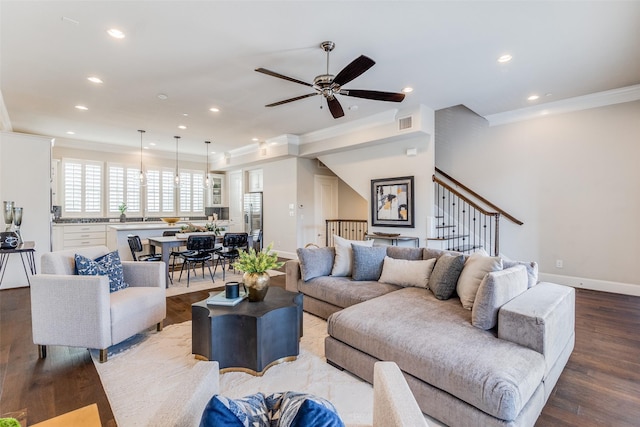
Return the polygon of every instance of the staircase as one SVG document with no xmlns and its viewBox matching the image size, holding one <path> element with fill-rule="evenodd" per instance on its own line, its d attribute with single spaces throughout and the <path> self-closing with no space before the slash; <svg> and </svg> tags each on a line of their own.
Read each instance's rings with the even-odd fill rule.
<svg viewBox="0 0 640 427">
<path fill-rule="evenodd" d="M 470 253 L 482 248 L 488 253 L 497 256 L 500 250 L 499 243 L 500 219 L 503 217 L 519 225 L 523 223 L 442 171 L 436 168 L 433 176 L 435 201 L 435 236 L 427 238 L 430 247 L 438 247 L 442 249 Z"/>
</svg>

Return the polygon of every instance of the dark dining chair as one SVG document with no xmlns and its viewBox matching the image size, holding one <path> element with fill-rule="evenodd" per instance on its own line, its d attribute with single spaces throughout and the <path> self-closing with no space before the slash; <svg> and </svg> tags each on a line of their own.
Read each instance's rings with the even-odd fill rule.
<svg viewBox="0 0 640 427">
<path fill-rule="evenodd" d="M 137 254 L 143 251 L 143 246 L 140 237 L 137 235 L 127 235 L 130 250 L 134 261 L 161 261 L 162 259 L 161 255 L 151 254 Z"/>
<path fill-rule="evenodd" d="M 178 250 L 177 248 L 173 248 L 169 254 L 169 262 L 171 265 L 171 274 L 169 277 L 172 284 L 173 282 L 173 275 L 176 268 L 176 260 L 187 254 L 193 251 L 185 250 Z M 163 232 L 163 236 L 175 236 L 178 232 L 178 230 L 167 230 Z"/>
<path fill-rule="evenodd" d="M 198 265 L 201 265 L 203 278 L 204 278 L 204 268 L 206 264 L 213 282 L 215 282 L 209 261 L 213 260 L 213 255 L 212 251 L 215 246 L 215 236 L 206 235 L 202 236 L 194 235 L 190 235 L 186 241 L 187 251 L 181 255 L 183 262 L 180 274 L 178 281 L 182 280 L 181 279 L 183 271 L 186 265 L 187 271 L 187 288 L 189 285 L 191 268 L 195 269 Z"/>
<path fill-rule="evenodd" d="M 242 249 L 247 250 L 248 242 L 248 233 L 224 233 L 222 247 L 216 253 L 217 256 L 214 270 L 214 274 L 219 263 L 222 262 L 223 280 L 225 279 L 225 266 L 228 260 L 229 266 L 227 269 L 233 268 L 232 264 L 239 255 L 238 249 Z"/>
</svg>

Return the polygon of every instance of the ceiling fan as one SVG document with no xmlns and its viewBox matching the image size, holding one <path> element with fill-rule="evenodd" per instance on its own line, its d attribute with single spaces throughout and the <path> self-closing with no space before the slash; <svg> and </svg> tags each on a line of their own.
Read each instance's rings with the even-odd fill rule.
<svg viewBox="0 0 640 427">
<path fill-rule="evenodd" d="M 314 79 L 313 84 L 309 83 L 268 70 L 264 68 L 257 68 L 255 71 L 296 83 L 312 87 L 316 92 L 287 99 L 266 105 L 266 107 L 272 107 L 295 101 L 317 95 L 323 95 L 326 100 L 330 111 L 334 118 L 339 118 L 344 116 L 344 112 L 336 96 L 337 94 L 348 96 L 382 101 L 401 102 L 405 96 L 403 93 L 399 93 L 365 90 L 356 90 L 346 89 L 342 87 L 362 74 L 374 65 L 376 62 L 364 55 L 358 57 L 345 67 L 336 75 L 329 74 L 329 54 L 335 47 L 335 43 L 331 41 L 324 41 L 319 45 L 327 53 L 327 69 L 326 74 L 317 75 Z"/>
</svg>

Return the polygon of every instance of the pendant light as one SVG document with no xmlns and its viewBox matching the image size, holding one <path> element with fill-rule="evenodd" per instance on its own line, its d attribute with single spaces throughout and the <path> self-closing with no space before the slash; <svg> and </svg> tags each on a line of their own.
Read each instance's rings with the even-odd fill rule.
<svg viewBox="0 0 640 427">
<path fill-rule="evenodd" d="M 142 159 L 143 153 L 143 134 L 147 131 L 143 130 L 138 130 L 139 133 L 140 131 L 140 173 L 139 178 L 141 186 L 142 185 L 144 185 L 144 180 L 143 163 Z"/>
<path fill-rule="evenodd" d="M 211 141 L 205 141 L 206 153 L 205 151 L 206 156 L 206 160 L 205 181 L 205 187 L 208 188 L 210 187 L 209 168 L 209 161 L 208 163 L 209 155 L 209 148 L 208 148 Z"/>
<path fill-rule="evenodd" d="M 178 140 L 182 137 L 178 136 L 174 136 L 174 137 L 176 141 L 176 157 L 175 176 L 174 180 L 175 182 L 175 186 L 179 188 L 180 182 L 180 180 L 178 166 Z"/>
</svg>

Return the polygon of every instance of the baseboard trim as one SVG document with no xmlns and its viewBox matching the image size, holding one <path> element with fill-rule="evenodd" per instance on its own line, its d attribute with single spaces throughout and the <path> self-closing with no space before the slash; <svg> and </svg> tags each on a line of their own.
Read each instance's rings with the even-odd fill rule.
<svg viewBox="0 0 640 427">
<path fill-rule="evenodd" d="M 605 281 L 601 280 L 577 277 L 551 274 L 544 273 L 540 273 L 538 280 L 567 285 L 576 288 L 586 289 L 635 296 L 640 296 L 640 285 L 619 282 Z"/>
</svg>

